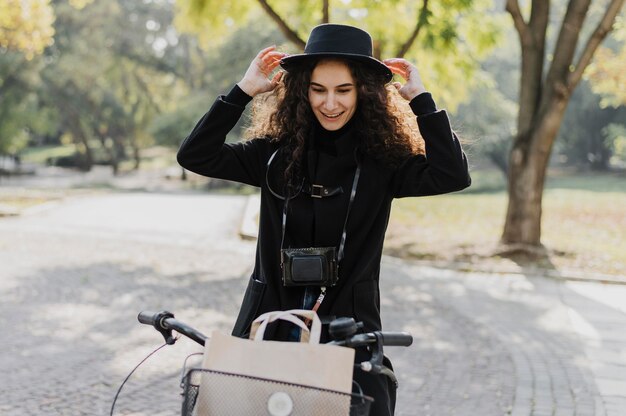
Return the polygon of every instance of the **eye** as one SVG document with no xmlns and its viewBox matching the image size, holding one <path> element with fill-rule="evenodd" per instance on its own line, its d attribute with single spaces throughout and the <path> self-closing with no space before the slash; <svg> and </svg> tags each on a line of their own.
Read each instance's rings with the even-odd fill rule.
<svg viewBox="0 0 626 416">
<path fill-rule="evenodd" d="M 341 94 L 345 94 L 351 92 L 351 89 L 340 89 L 336 91 Z"/>
</svg>

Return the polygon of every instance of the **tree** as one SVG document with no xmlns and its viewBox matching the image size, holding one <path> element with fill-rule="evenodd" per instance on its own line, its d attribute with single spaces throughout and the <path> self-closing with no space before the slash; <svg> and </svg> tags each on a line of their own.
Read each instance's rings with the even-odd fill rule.
<svg viewBox="0 0 626 416">
<path fill-rule="evenodd" d="M 16 153 L 28 143 L 29 131 L 42 132 L 46 130 L 49 112 L 39 111 L 37 96 L 28 92 L 33 90 L 39 82 L 38 72 L 42 66 L 42 62 L 36 58 L 43 52 L 45 47 L 52 43 L 54 14 L 48 0 L 5 0 L 0 3 L 0 153 Z"/>
<path fill-rule="evenodd" d="M 517 128 L 509 158 L 508 190 L 509 196 L 507 212 L 501 242 L 532 250 L 540 247 L 542 200 L 546 172 L 552 148 L 570 98 L 600 44 L 611 30 L 616 17 L 622 8 L 624 0 L 610 0 L 605 4 L 602 15 L 577 55 L 576 52 L 584 22 L 590 13 L 590 0 L 569 0 L 552 53 L 547 55 L 546 35 L 550 20 L 551 0 L 531 0 L 529 17 L 525 18 L 517 0 L 506 0 L 506 10 L 511 16 L 521 44 L 521 70 L 519 104 Z"/>
<path fill-rule="evenodd" d="M 499 31 L 499 21 L 497 15 L 488 12 L 492 6 L 492 0 L 442 0 L 436 1 L 422 0 L 417 2 L 408 0 L 381 1 L 365 0 L 334 1 L 326 0 L 246 0 L 227 2 L 215 0 L 179 0 L 177 4 L 179 12 L 176 19 L 177 28 L 195 32 L 208 44 L 215 44 L 237 27 L 247 25 L 260 10 L 271 19 L 290 44 L 283 48 L 289 52 L 301 51 L 304 47 L 306 36 L 315 24 L 331 22 L 353 24 L 367 30 L 373 35 L 374 55 L 379 58 L 404 57 L 418 62 L 422 76 L 441 104 L 452 110 L 467 97 L 469 85 L 478 66 L 478 60 L 495 45 Z"/>
<path fill-rule="evenodd" d="M 52 125 L 51 121 L 51 111 L 41 111 L 38 96 L 34 92 L 40 84 L 39 72 L 43 65 L 42 60 L 37 57 L 26 59 L 24 53 L 15 51 L 0 52 L 0 154 L 6 153 L 15 154 L 27 145 L 31 134 L 47 134 Z"/>
<path fill-rule="evenodd" d="M 140 160 L 139 149 L 152 141 L 146 130 L 153 117 L 171 106 L 171 96 L 180 90 L 179 66 L 175 64 L 177 57 L 175 51 L 178 38 L 172 28 L 173 8 L 167 1 L 154 4 L 132 0 L 119 0 L 104 2 L 93 2 L 86 0 L 59 0 L 54 3 L 57 20 L 57 31 L 54 44 L 45 51 L 47 64 L 40 74 L 46 82 L 39 92 L 44 106 L 58 108 L 58 131 L 75 142 L 79 154 L 77 160 L 83 169 L 89 169 L 96 161 L 108 163 L 117 172 L 121 161 L 131 156 L 137 169 Z"/>
</svg>

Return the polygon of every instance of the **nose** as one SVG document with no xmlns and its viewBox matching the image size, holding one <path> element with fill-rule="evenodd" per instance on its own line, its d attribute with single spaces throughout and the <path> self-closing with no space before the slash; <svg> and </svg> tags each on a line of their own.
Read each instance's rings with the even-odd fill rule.
<svg viewBox="0 0 626 416">
<path fill-rule="evenodd" d="M 329 110 L 334 110 L 336 107 L 336 98 L 334 94 L 333 93 L 329 93 L 326 97 L 325 101 L 324 102 L 324 109 Z"/>
</svg>

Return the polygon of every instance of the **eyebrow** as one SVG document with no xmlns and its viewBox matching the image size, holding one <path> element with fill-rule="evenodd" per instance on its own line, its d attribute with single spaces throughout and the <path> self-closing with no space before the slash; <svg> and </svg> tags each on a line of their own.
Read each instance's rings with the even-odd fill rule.
<svg viewBox="0 0 626 416">
<path fill-rule="evenodd" d="M 341 84 L 334 87 L 337 88 L 348 87 L 352 87 L 355 85 L 351 83 L 343 83 L 345 84 Z M 326 88 L 324 85 L 314 82 L 310 82 L 311 85 L 313 85 L 321 87 Z"/>
</svg>

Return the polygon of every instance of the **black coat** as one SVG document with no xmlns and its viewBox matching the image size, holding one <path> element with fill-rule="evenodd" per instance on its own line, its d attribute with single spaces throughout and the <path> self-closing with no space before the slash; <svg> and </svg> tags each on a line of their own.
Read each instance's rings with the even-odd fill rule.
<svg viewBox="0 0 626 416">
<path fill-rule="evenodd" d="M 381 330 L 379 291 L 379 272 L 384 237 L 389 218 L 392 200 L 401 197 L 433 195 L 457 191 L 470 185 L 467 161 L 458 140 L 452 131 L 445 111 L 441 110 L 418 116 L 418 124 L 426 145 L 426 155 L 413 155 L 396 169 L 391 169 L 361 154 L 361 173 L 356 194 L 348 223 L 344 258 L 340 265 L 338 285 L 328 289 L 326 297 L 318 311 L 319 316 L 351 316 L 364 322 L 366 330 Z M 238 336 L 245 336 L 253 318 L 267 311 L 302 308 L 303 288 L 283 288 L 280 277 L 280 250 L 283 201 L 268 192 L 266 180 L 267 161 L 278 146 L 263 137 L 239 143 L 225 143 L 226 136 L 240 118 L 245 107 L 227 102 L 221 95 L 182 144 L 178 153 L 178 161 L 184 168 L 202 175 L 240 182 L 261 188 L 260 223 L 255 265 L 233 333 Z M 358 138 L 350 134 L 337 140 L 337 157 L 321 154 L 310 146 L 307 153 L 308 171 L 311 183 L 334 187 L 340 185 L 345 192 L 332 197 L 317 199 L 302 192 L 290 202 L 285 247 L 338 246 L 346 214 L 356 166 L 355 149 L 358 145 Z M 270 183 L 283 173 L 270 171 Z"/>
<path fill-rule="evenodd" d="M 319 316 L 349 316 L 363 322 L 368 331 L 381 330 L 379 285 L 380 263 L 384 238 L 389 218 L 392 200 L 399 197 L 434 195 L 461 190 L 470 185 L 467 161 L 458 140 L 452 131 L 445 111 L 436 111 L 430 94 L 422 94 L 411 102 L 426 146 L 426 155 L 411 156 L 397 169 L 389 168 L 358 152 L 359 139 L 352 132 L 334 140 L 335 154 L 331 155 L 308 143 L 305 164 L 309 183 L 332 187 L 342 187 L 343 193 L 318 200 L 303 192 L 290 201 L 284 247 L 322 247 L 339 245 L 358 159 L 361 165 L 361 173 L 354 202 L 348 219 L 345 255 L 339 266 L 339 284 L 327 290 L 327 294 L 318 311 Z M 260 221 L 255 266 L 232 334 L 244 338 L 249 331 L 251 322 L 256 316 L 269 311 L 302 308 L 304 289 L 283 287 L 281 280 L 280 259 L 283 201 L 268 191 L 268 181 L 274 190 L 281 190 L 282 173 L 280 157 L 267 172 L 267 162 L 279 145 L 263 138 L 233 144 L 225 143 L 226 136 L 240 118 L 246 103 L 235 104 L 220 96 L 182 144 L 178 154 L 178 161 L 183 167 L 202 175 L 235 181 L 259 187 L 261 191 Z M 395 389 L 384 376 L 372 377 L 356 372 L 355 377 L 365 392 L 376 398 L 371 414 L 392 416 L 395 405 Z M 283 327 L 276 330 L 275 339 L 287 339 L 287 330 Z M 367 351 L 357 349 L 357 360 L 368 360 Z"/>
</svg>

